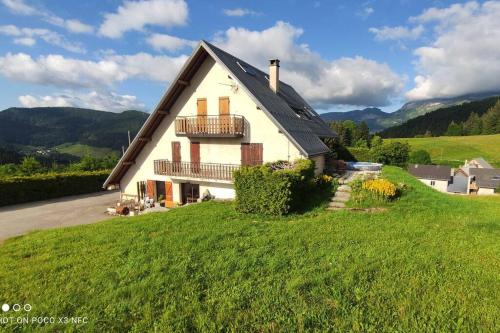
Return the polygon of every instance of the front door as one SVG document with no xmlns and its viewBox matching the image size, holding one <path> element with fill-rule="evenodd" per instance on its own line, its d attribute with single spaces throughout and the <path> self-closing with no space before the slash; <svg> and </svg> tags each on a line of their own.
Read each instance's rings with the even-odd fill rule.
<svg viewBox="0 0 500 333">
<path fill-rule="evenodd" d="M 229 113 L 230 115 L 229 104 L 229 97 L 219 97 L 219 111 L 220 127 L 219 129 L 220 133 L 230 133 L 230 120 Z"/>
<path fill-rule="evenodd" d="M 199 133 L 206 133 L 207 131 L 207 99 L 205 98 L 198 98 L 197 101 L 197 129 Z"/>
</svg>

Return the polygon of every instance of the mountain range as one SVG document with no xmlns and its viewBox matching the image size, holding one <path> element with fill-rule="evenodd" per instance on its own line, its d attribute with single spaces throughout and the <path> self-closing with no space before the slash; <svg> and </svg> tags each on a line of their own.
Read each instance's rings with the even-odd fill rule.
<svg viewBox="0 0 500 333">
<path fill-rule="evenodd" d="M 378 132 L 391 127 L 400 125 L 409 120 L 439 109 L 474 101 L 482 100 L 489 97 L 500 95 L 500 93 L 484 93 L 480 94 L 470 94 L 452 98 L 443 98 L 409 102 L 405 104 L 397 111 L 390 113 L 385 112 L 377 108 L 368 108 L 360 110 L 355 110 L 344 112 L 331 112 L 320 114 L 323 119 L 327 121 L 340 120 L 338 121 L 351 120 L 357 123 L 365 121 L 372 132 Z"/>
</svg>

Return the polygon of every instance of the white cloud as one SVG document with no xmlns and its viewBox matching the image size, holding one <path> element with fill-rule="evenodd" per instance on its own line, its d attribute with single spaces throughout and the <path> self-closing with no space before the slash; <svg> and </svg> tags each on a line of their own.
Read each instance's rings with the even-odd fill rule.
<svg viewBox="0 0 500 333">
<path fill-rule="evenodd" d="M 98 61 L 84 60 L 69 58 L 59 55 L 40 56 L 36 60 L 29 55 L 22 53 L 13 54 L 9 53 L 0 58 L 0 75 L 12 80 L 44 85 L 51 85 L 64 88 L 93 88 L 97 86 L 103 87 L 110 86 L 128 79 L 140 79 L 167 82 L 173 79 L 186 60 L 187 56 L 170 57 L 166 56 L 155 56 L 145 53 L 140 53 L 132 55 L 109 55 Z"/>
<path fill-rule="evenodd" d="M 368 17 L 374 13 L 374 9 L 371 7 L 364 7 L 362 10 L 357 13 L 357 15 L 363 18 L 367 18 Z"/>
<path fill-rule="evenodd" d="M 20 28 L 13 25 L 5 25 L 0 27 L 0 34 L 9 36 L 14 37 L 14 43 L 23 45 L 28 46 L 32 46 L 36 44 L 36 40 L 37 38 L 41 39 L 47 43 L 53 45 L 60 47 L 68 51 L 78 53 L 85 53 L 85 50 L 80 44 L 67 41 L 63 36 L 53 31 L 45 29 Z"/>
<path fill-rule="evenodd" d="M 29 15 L 40 16 L 45 21 L 56 26 L 62 27 L 73 33 L 92 33 L 95 29 L 91 26 L 83 23 L 78 20 L 74 19 L 64 19 L 53 14 L 47 11 L 42 9 L 36 8 L 27 4 L 22 0 L 1 0 L 4 5 L 12 12 L 16 14 L 25 15 Z"/>
<path fill-rule="evenodd" d="M 150 25 L 161 26 L 167 28 L 186 24 L 188 17 L 188 6 L 184 0 L 141 0 L 139 1 L 124 1 L 123 5 L 119 6 L 116 13 L 107 13 L 103 22 L 99 29 L 99 33 L 104 36 L 111 38 L 120 38 L 126 32 L 132 30 L 143 30 L 145 26 Z"/>
<path fill-rule="evenodd" d="M 452 97 L 470 93 L 491 92 L 500 90 L 500 50 L 499 46 L 500 36 L 500 1 L 489 1 L 482 4 L 471 2 L 463 4 L 455 4 L 445 8 L 430 8 L 418 16 L 409 20 L 413 22 L 432 24 L 435 32 L 434 40 L 428 45 L 418 48 L 414 52 L 417 57 L 416 67 L 418 74 L 415 78 L 415 87 L 406 94 L 407 98 L 414 100 L 442 97 Z"/>
<path fill-rule="evenodd" d="M 222 48 L 261 68 L 266 69 L 268 59 L 277 58 L 281 60 L 282 69 L 279 76 L 290 83 L 312 103 L 318 106 L 325 106 L 341 104 L 380 106 L 388 104 L 390 99 L 398 95 L 402 88 L 402 79 L 386 65 L 362 57 L 344 58 L 333 60 L 325 60 L 319 54 L 312 52 L 306 44 L 297 44 L 296 39 L 303 34 L 303 30 L 287 23 L 277 22 L 273 27 L 260 31 L 253 31 L 242 28 L 231 28 L 215 38 L 214 42 Z"/>
<path fill-rule="evenodd" d="M 192 47 L 196 46 L 197 42 L 185 39 L 183 39 L 173 36 L 165 34 L 153 34 L 146 39 L 147 43 L 151 45 L 155 49 L 159 51 L 161 50 L 172 51 L 178 51 L 183 49 L 187 47 Z"/>
<path fill-rule="evenodd" d="M 232 9 L 223 9 L 223 11 L 224 15 L 232 17 L 254 16 L 258 16 L 262 14 L 261 13 L 245 8 L 236 8 Z"/>
<path fill-rule="evenodd" d="M 122 95 L 112 92 L 104 91 L 106 92 L 91 91 L 87 93 L 82 93 L 70 91 L 65 93 L 42 96 L 25 95 L 19 96 L 18 100 L 23 107 L 74 107 L 87 108 L 106 111 L 117 112 L 121 112 L 127 110 L 144 110 L 145 106 L 143 102 L 138 101 L 137 97 L 130 95 Z"/>
<path fill-rule="evenodd" d="M 8 9 L 14 13 L 24 15 L 32 15 L 36 13 L 36 9 L 33 7 L 28 5 L 22 0 L 2 0 L 2 2 Z"/>
<path fill-rule="evenodd" d="M 379 41 L 391 40 L 416 39 L 424 32 L 424 28 L 421 24 L 413 28 L 409 28 L 401 26 L 391 27 L 385 26 L 381 28 L 375 28 L 373 27 L 368 30 L 375 35 L 375 39 Z"/>
</svg>

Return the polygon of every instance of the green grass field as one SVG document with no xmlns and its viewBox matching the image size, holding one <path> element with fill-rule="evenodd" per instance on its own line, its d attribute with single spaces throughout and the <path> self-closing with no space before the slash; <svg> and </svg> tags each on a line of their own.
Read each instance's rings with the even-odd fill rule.
<svg viewBox="0 0 500 333">
<path fill-rule="evenodd" d="M 318 207 L 305 214 L 276 218 L 237 214 L 230 203 L 210 202 L 134 218 L 119 218 L 97 224 L 35 233 L 5 242 L 0 248 L 0 301 L 33 305 L 29 316 L 88 316 L 89 323 L 78 325 L 28 325 L 16 331 L 167 332 L 211 331 L 266 332 L 326 331 L 399 332 L 499 332 L 500 326 L 500 197 L 459 197 L 436 192 L 397 168 L 384 168 L 384 174 L 391 180 L 408 184 L 408 190 L 384 212 L 372 213 L 345 211 L 330 212 Z M 0 324 L 7 331 L 16 330 L 13 324 Z"/>
<path fill-rule="evenodd" d="M 60 145 L 53 148 L 54 149 L 61 153 L 65 153 L 79 157 L 82 157 L 89 154 L 93 157 L 98 158 L 103 158 L 108 155 L 115 152 L 118 156 L 118 152 L 113 150 L 109 148 L 101 147 L 95 147 L 87 145 L 81 144 L 73 144 L 65 143 L 67 144 Z"/>
<path fill-rule="evenodd" d="M 441 164 L 448 164 L 455 167 L 463 164 L 465 158 L 469 160 L 476 157 L 483 157 L 494 166 L 500 168 L 500 134 L 494 135 L 466 136 L 450 137 L 415 138 L 383 139 L 388 142 L 394 141 L 407 142 L 411 145 L 412 149 L 424 149 L 429 152 L 434 163 Z"/>
</svg>

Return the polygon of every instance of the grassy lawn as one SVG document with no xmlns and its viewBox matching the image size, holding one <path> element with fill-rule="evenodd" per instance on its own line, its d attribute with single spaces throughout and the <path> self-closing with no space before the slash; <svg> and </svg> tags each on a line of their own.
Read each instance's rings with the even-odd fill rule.
<svg viewBox="0 0 500 333">
<path fill-rule="evenodd" d="M 450 137 L 414 138 L 384 139 L 384 141 L 394 141 L 407 142 L 411 145 L 412 149 L 426 149 L 431 155 L 433 162 L 440 164 L 449 164 L 453 166 L 457 166 L 464 163 L 465 158 L 469 160 L 476 157 L 483 157 L 495 167 L 500 168 L 500 134 L 494 135 L 466 136 Z"/>
<path fill-rule="evenodd" d="M 500 197 L 458 197 L 435 192 L 396 168 L 384 168 L 385 175 L 394 181 L 406 183 L 410 188 L 399 200 L 389 205 L 387 211 L 374 214 L 344 211 L 331 212 L 318 208 L 305 214 L 278 218 L 242 215 L 235 212 L 230 203 L 205 203 L 135 218 L 119 218 L 97 224 L 35 233 L 5 242 L 0 248 L 0 301 L 32 305 L 31 315 L 56 316 L 89 316 L 88 325 L 71 325 L 25 326 L 23 330 L 52 331 L 69 330 L 107 332 L 186 331 L 329 331 L 414 332 L 447 331 L 499 332 L 500 325 Z M 6 330 L 14 327 L 0 324 Z"/>
</svg>

